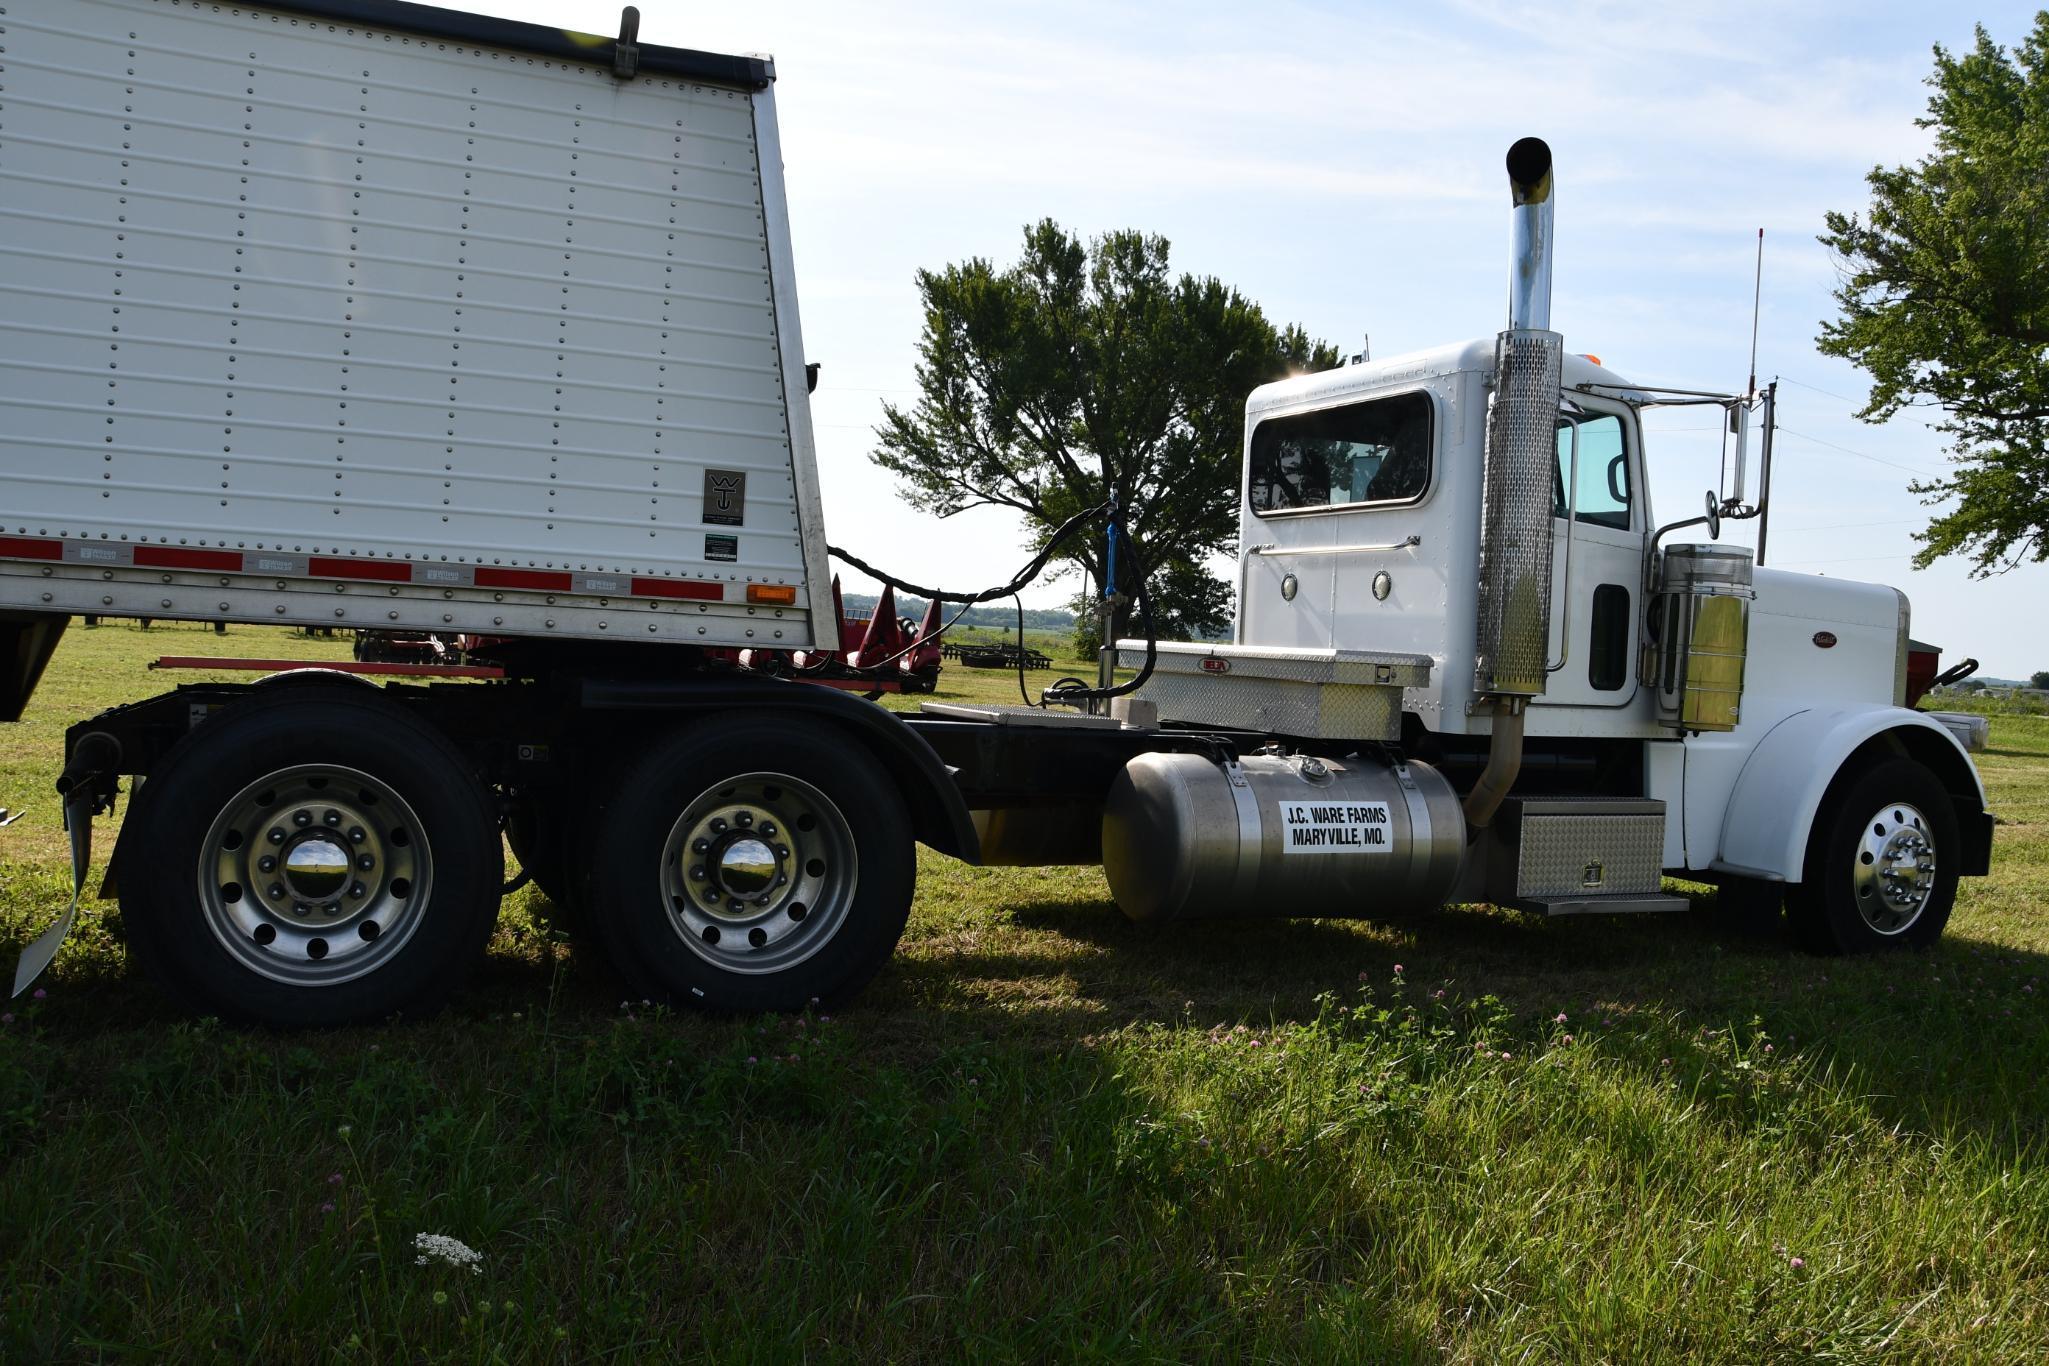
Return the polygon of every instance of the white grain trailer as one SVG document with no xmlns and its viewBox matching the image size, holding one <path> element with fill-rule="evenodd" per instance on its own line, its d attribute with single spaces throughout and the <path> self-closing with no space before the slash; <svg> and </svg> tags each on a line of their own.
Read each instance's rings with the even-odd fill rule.
<svg viewBox="0 0 2049 1366">
<path fill-rule="evenodd" d="M 1904 698 L 1907 603 L 1895 590 L 1760 569 L 1744 549 L 1660 543 L 1673 530 L 1769 512 L 1736 478 L 1699 517 L 1661 526 L 1651 516 L 1641 410 L 1683 401 L 1762 429 L 1767 492 L 1772 395 L 1665 390 L 1624 381 L 1550 332 L 1551 153 L 1531 138 L 1509 153 L 1516 242 L 1509 329 L 1495 338 L 1267 385 L 1248 399 L 1237 630 L 1229 645 L 1121 646 L 1145 677 L 1080 710 L 932 705 L 904 720 L 836 691 L 749 671 L 740 652 L 835 644 L 768 62 L 638 45 L 631 15 L 616 41 L 384 0 L 239 5 L 178 0 L 7 0 L 0 39 L 0 716 L 17 718 L 72 615 L 179 617 L 488 636 L 492 681 L 373 684 L 341 670 L 294 670 L 250 685 L 193 684 L 73 725 L 60 784 L 82 888 L 92 819 L 134 780 L 108 879 L 137 958 L 192 1008 L 278 1025 L 367 1019 L 433 1009 L 479 956 L 503 890 L 502 835 L 569 922 L 596 936 L 637 993 L 722 1009 L 788 1008 L 857 991 L 892 953 L 914 894 L 915 842 L 980 863 L 1103 863 L 1119 906 L 1136 917 L 1390 915 L 1483 899 L 1545 915 L 1673 911 L 1668 873 L 1719 883 L 1723 901 L 1787 917 L 1809 947 L 1842 953 L 1933 942 L 1963 876 L 1987 871 L 1993 823 L 1969 756 Z M 17 991 L 55 954 L 77 902 L 19 964 Z"/>
</svg>

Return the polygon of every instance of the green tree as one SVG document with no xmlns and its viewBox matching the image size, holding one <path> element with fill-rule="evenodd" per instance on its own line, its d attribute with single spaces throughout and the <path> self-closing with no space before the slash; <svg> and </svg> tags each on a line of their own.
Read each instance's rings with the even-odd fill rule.
<svg viewBox="0 0 2049 1366">
<path fill-rule="evenodd" d="M 1937 46 L 1927 115 L 1916 122 L 1934 133 L 1934 150 L 1914 164 L 1869 173 L 1872 200 L 1866 215 L 1829 213 L 1823 242 L 1839 255 L 1841 316 L 1823 325 L 1819 349 L 1861 365 L 1872 377 L 1871 399 L 1858 416 L 1879 423 L 1909 405 L 1939 407 L 1945 416 L 1936 426 L 1953 441 L 1949 473 L 1911 486 L 1931 506 L 1947 506 L 1917 537 L 1917 568 L 1950 553 L 1969 553 L 1978 577 L 2049 557 L 2049 258 L 2049 12 L 2041 12 L 2027 38 L 2009 53 L 1979 27 L 1974 48 L 1959 58 Z"/>
<path fill-rule="evenodd" d="M 1183 637 L 1218 630 L 1228 622 L 1232 590 L 1205 567 L 1209 557 L 1234 550 L 1244 400 L 1252 387 L 1290 372 L 1331 367 L 1338 353 L 1294 327 L 1275 329 L 1257 306 L 1214 278 L 1170 274 L 1168 240 L 1134 231 L 1114 232 L 1084 243 L 1048 219 L 1025 230 L 1021 260 L 1003 270 L 980 258 L 917 275 L 925 316 L 917 376 L 921 397 L 908 409 L 886 404 L 873 460 L 900 478 L 914 504 L 944 517 L 978 506 L 1006 506 L 1025 516 L 1036 550 L 1060 522 L 1115 493 L 1146 567 L 1153 608 L 1162 636 Z M 1062 545 L 1059 559 L 1084 572 L 1084 598 L 1092 609 L 1104 585 L 1104 537 L 1095 529 Z M 1131 555 L 1119 556 L 1117 592 L 1129 596 L 1136 586 Z M 1078 623 L 1092 637 L 1093 618 Z"/>
<path fill-rule="evenodd" d="M 2029 686 L 2034 689 L 2041 690 L 2049 690 L 2049 669 L 2035 672 L 2031 675 Z"/>
</svg>

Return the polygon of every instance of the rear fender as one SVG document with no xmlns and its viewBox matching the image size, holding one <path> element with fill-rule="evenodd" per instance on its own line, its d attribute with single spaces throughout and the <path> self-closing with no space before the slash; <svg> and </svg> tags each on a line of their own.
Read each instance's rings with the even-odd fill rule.
<svg viewBox="0 0 2049 1366">
<path fill-rule="evenodd" d="M 1964 839 L 1962 873 L 1981 876 L 1988 870 L 1991 826 L 1983 783 L 1968 756 L 1945 727 L 1922 713 L 1892 706 L 1855 705 L 1798 712 L 1782 721 L 1764 736 L 1746 760 L 1727 804 L 1714 871 L 1795 883 L 1802 877 L 1808 843 L 1817 816 L 1825 807 L 1831 787 L 1870 760 L 1888 754 L 1914 758 L 1935 773 L 1951 796 Z"/>
</svg>

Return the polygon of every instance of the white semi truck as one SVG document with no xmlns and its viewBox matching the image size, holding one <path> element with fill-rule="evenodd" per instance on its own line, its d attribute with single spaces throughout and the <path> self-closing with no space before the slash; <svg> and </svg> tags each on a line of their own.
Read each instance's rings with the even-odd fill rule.
<svg viewBox="0 0 2049 1366">
<path fill-rule="evenodd" d="M 1664 876 L 1719 882 L 1723 900 L 1786 913 L 1807 945 L 1842 953 L 1934 941 L 1964 876 L 1987 871 L 1993 822 L 1968 755 L 1904 700 L 1908 604 L 1896 589 L 1768 571 L 1711 538 L 1768 504 L 1770 395 L 1657 391 L 1570 354 L 1548 326 L 1553 185 L 1549 149 L 1527 138 L 1509 153 L 1515 247 L 1509 325 L 1498 337 L 1268 384 L 1248 397 L 1236 632 L 1230 644 L 1119 644 L 1144 680 L 1107 708 L 942 706 L 903 719 L 843 693 L 745 669 L 738 653 L 837 645 L 769 61 L 639 45 L 632 15 L 614 40 L 387 0 L 9 0 L 0 29 L 0 712 L 17 719 L 73 617 L 156 617 L 492 636 L 487 680 L 373 682 L 344 670 L 295 670 L 245 685 L 195 684 L 75 724 L 60 785 L 82 887 L 92 818 L 130 791 L 108 878 L 136 958 L 192 1009 L 285 1025 L 429 1011 L 478 959 L 502 898 L 502 839 L 640 992 L 717 1009 L 784 1008 L 857 991 L 888 959 L 908 917 L 918 842 L 970 863 L 1099 863 L 1132 916 L 1386 916 L 1481 900 L 1543 914 L 1674 910 Z M 1745 501 L 1743 456 L 1703 516 L 1660 528 L 1651 514 L 1641 411 L 1695 402 L 1764 433 L 1758 506 Z M 22 958 L 18 984 L 49 962 L 77 901 Z M 1666 539 L 1705 523 L 1710 543 Z"/>
</svg>

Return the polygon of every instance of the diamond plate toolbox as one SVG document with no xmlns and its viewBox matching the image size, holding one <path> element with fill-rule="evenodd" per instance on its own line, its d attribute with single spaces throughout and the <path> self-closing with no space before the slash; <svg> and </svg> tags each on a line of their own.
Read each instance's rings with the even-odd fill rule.
<svg viewBox="0 0 2049 1366">
<path fill-rule="evenodd" d="M 1153 678 L 1136 695 L 1159 706 L 1161 718 L 1191 725 L 1321 739 L 1391 741 L 1399 738 L 1403 688 L 1427 684 L 1432 661 L 1426 656 L 1353 651 L 1259 649 L 1226 645 L 1160 644 Z M 1118 641 L 1118 666 L 1137 669 L 1145 659 L 1142 642 Z"/>
<path fill-rule="evenodd" d="M 1514 860 L 1512 869 L 1496 867 L 1490 880 L 1496 895 L 1511 886 L 1516 897 L 1553 897 L 1598 894 L 1655 893 L 1661 889 L 1665 806 L 1660 800 L 1600 797 L 1511 798 L 1503 807 L 1497 857 Z"/>
</svg>

